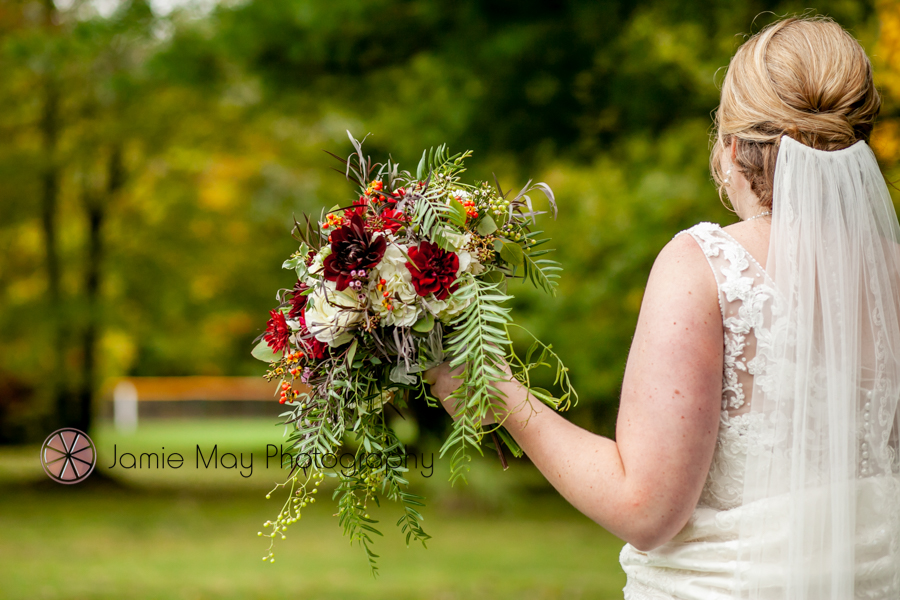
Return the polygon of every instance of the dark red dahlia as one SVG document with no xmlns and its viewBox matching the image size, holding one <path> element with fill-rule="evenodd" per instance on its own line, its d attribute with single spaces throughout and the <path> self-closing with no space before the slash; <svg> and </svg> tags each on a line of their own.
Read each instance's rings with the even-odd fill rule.
<svg viewBox="0 0 900 600">
<path fill-rule="evenodd" d="M 336 282 L 336 289 L 340 291 L 345 290 L 353 279 L 352 271 L 368 271 L 377 265 L 383 257 L 386 247 L 386 242 L 383 236 L 373 237 L 372 233 L 366 230 L 362 218 L 354 213 L 347 224 L 335 230 L 330 236 L 331 240 L 332 253 L 325 257 L 323 264 L 324 278 Z"/>
<path fill-rule="evenodd" d="M 459 267 L 459 258 L 455 253 L 441 249 L 438 245 L 427 241 L 422 243 L 417 247 L 411 247 L 408 251 L 409 261 L 406 265 L 412 276 L 412 283 L 418 295 L 425 296 L 433 293 L 438 300 L 445 300 L 457 287 L 456 280 Z"/>
<path fill-rule="evenodd" d="M 380 217 L 382 224 L 382 230 L 395 233 L 408 222 L 408 217 L 401 211 L 391 208 L 385 208 L 381 213 Z"/>
<path fill-rule="evenodd" d="M 291 331 L 286 321 L 284 314 L 279 310 L 271 310 L 264 339 L 269 347 L 276 353 L 280 352 L 284 353 L 284 350 L 288 348 Z"/>
<path fill-rule="evenodd" d="M 295 285 L 291 293 L 292 294 L 290 300 L 291 308 L 287 316 L 296 320 L 303 312 L 307 303 L 307 297 L 303 293 L 310 288 L 302 281 L 298 280 Z"/>
</svg>

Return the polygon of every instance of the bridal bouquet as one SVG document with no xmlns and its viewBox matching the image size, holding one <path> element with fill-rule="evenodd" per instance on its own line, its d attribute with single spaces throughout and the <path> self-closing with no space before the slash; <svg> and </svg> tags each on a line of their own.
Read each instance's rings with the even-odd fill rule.
<svg viewBox="0 0 900 600">
<path fill-rule="evenodd" d="M 541 402 L 562 411 L 577 399 L 564 366 L 550 347 L 535 340 L 521 357 L 513 350 L 507 281 L 518 277 L 554 295 L 560 265 L 547 258 L 540 232 L 532 229 L 539 214 L 528 195 L 533 189 L 544 193 L 555 218 L 557 208 L 552 192 L 545 183 L 528 184 L 514 197 L 496 184 L 464 182 L 461 178 L 469 151 L 451 156 L 444 145 L 423 153 L 415 174 L 400 170 L 396 162 L 374 163 L 362 153 L 361 143 L 349 135 L 356 151 L 345 160 L 341 172 L 359 188 L 352 203 L 325 211 L 317 221 L 307 216 L 293 228 L 300 247 L 282 266 L 296 273 L 294 287 L 278 291 L 279 306 L 271 312 L 267 327 L 252 355 L 271 364 L 265 378 L 279 381 L 280 401 L 291 409 L 282 414 L 289 429 L 291 473 L 281 487 L 290 487 L 290 494 L 275 522 L 265 523 L 267 538 L 284 537 L 284 529 L 301 518 L 301 511 L 314 502 L 327 468 L 338 481 L 333 497 L 344 533 L 363 546 L 374 574 L 376 567 L 371 534 L 381 535 L 367 507 L 383 498 L 401 502 L 402 513 L 397 523 L 409 543 L 412 538 L 423 543 L 430 537 L 421 526 L 422 497 L 407 490 L 405 449 L 385 417 L 388 407 L 400 409 L 416 398 L 435 406 L 421 378 L 424 371 L 448 359 L 453 367 L 465 364 L 461 385 L 452 396 L 460 410 L 439 455 L 450 454 L 450 482 L 464 478 L 473 452 L 481 452 L 482 437 L 490 433 L 505 469 L 501 439 L 517 457 L 522 452 L 501 425 L 481 426 L 498 399 L 493 382 L 506 378 L 505 365 Z M 559 396 L 531 385 L 531 372 L 542 365 L 554 369 Z M 274 561 L 271 542 L 266 560 Z"/>
</svg>

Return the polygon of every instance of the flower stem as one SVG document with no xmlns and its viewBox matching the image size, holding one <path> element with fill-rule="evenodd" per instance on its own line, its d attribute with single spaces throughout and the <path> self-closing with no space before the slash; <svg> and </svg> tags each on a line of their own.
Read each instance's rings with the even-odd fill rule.
<svg viewBox="0 0 900 600">
<path fill-rule="evenodd" d="M 508 464 L 502 449 L 499 438 L 495 431 L 491 431 L 491 436 L 501 462 L 502 467 L 504 471 L 508 469 Z"/>
</svg>

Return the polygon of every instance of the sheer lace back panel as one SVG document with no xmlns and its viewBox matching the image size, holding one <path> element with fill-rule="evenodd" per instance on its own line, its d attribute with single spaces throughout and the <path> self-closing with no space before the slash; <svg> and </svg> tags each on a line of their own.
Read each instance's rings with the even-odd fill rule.
<svg viewBox="0 0 900 600">
<path fill-rule="evenodd" d="M 645 553 L 626 543 L 619 558 L 628 580 L 623 592 L 626 600 L 728 600 L 748 597 L 748 586 L 761 584 L 762 598 L 786 598 L 777 591 L 784 588 L 793 570 L 784 567 L 793 513 L 789 493 L 761 499 L 744 498 L 748 462 L 768 456 L 774 469 L 790 465 L 790 458 L 772 445 L 778 438 L 764 405 L 769 389 L 773 389 L 773 364 L 781 364 L 771 348 L 785 331 L 773 324 L 773 316 L 781 313 L 785 302 L 769 275 L 742 245 L 716 224 L 701 223 L 680 233 L 692 236 L 705 255 L 716 279 L 723 326 L 723 362 L 721 415 L 716 447 L 700 499 L 685 527 L 669 542 Z M 860 445 L 860 467 L 866 475 L 856 497 L 855 592 L 829 597 L 897 600 L 900 587 L 900 535 L 900 507 L 890 499 L 900 497 L 900 477 L 872 477 L 872 445 Z M 762 524 L 757 535 L 748 538 L 753 556 L 740 546 L 742 529 L 747 523 Z M 817 582 L 825 580 L 831 573 L 828 569 L 813 572 Z M 869 402 L 871 389 L 858 400 Z M 867 423 L 868 404 L 860 421 Z M 756 561 L 752 570 L 746 570 L 747 561 Z M 860 343 L 878 346 L 864 337 Z M 814 508 L 818 496 L 808 496 Z M 868 375 L 863 360 L 863 379 Z M 753 389 L 759 393 L 754 404 Z"/>
<path fill-rule="evenodd" d="M 718 225 L 711 223 L 701 223 L 678 234 L 689 234 L 696 240 L 704 253 L 716 278 L 723 323 L 724 358 L 722 388 L 722 406 L 717 446 L 706 482 L 698 505 L 724 510 L 741 506 L 743 490 L 743 474 L 747 452 L 753 450 L 759 437 L 761 423 L 757 415 L 748 413 L 752 402 L 753 376 L 759 371 L 756 352 L 758 340 L 769 334 L 763 327 L 764 312 L 770 304 L 774 293 L 774 286 L 763 268 L 746 249 Z"/>
</svg>

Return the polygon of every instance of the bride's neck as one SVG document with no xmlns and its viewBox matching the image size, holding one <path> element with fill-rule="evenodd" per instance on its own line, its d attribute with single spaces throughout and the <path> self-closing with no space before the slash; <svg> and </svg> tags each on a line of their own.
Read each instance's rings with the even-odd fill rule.
<svg viewBox="0 0 900 600">
<path fill-rule="evenodd" d="M 756 195 L 748 188 L 748 189 L 732 198 L 732 203 L 738 216 L 742 221 L 765 212 L 770 209 L 763 206 Z"/>
</svg>

